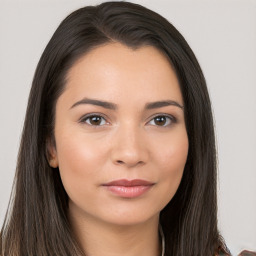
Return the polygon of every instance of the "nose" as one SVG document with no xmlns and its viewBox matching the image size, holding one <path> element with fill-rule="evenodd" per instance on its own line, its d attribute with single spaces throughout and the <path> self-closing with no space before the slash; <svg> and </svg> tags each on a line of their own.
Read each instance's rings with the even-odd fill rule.
<svg viewBox="0 0 256 256">
<path fill-rule="evenodd" d="M 143 135 L 142 129 L 138 127 L 132 127 L 128 125 L 125 127 L 119 127 L 114 136 L 112 143 L 112 161 L 115 165 L 119 165 L 124 166 L 128 168 L 131 168 L 143 165 L 147 162 L 149 157 L 149 153 L 146 141 Z"/>
</svg>

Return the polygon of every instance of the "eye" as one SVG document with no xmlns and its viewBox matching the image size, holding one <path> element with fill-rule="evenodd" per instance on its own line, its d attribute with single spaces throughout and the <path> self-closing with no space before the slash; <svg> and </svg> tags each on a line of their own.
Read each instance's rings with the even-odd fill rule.
<svg viewBox="0 0 256 256">
<path fill-rule="evenodd" d="M 175 123 L 175 118 L 171 116 L 161 115 L 159 115 L 155 117 L 148 122 L 148 124 L 156 126 L 161 126 L 165 127 L 171 125 L 173 123 Z"/>
<path fill-rule="evenodd" d="M 107 124 L 107 122 L 105 118 L 99 115 L 89 115 L 91 116 L 86 116 L 82 118 L 80 122 L 83 123 L 85 123 L 92 126 L 102 126 L 106 124 Z"/>
</svg>

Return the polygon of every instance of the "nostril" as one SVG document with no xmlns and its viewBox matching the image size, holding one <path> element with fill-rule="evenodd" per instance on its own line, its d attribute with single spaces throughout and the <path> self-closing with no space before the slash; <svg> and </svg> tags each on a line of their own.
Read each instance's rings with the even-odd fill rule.
<svg viewBox="0 0 256 256">
<path fill-rule="evenodd" d="M 120 165 L 124 165 L 128 164 L 126 165 L 136 166 L 140 165 L 144 163 L 143 161 L 139 161 L 135 163 L 136 162 L 132 163 L 127 163 L 129 162 L 125 163 L 127 162 L 121 160 L 117 160 L 116 163 L 116 164 Z"/>
</svg>

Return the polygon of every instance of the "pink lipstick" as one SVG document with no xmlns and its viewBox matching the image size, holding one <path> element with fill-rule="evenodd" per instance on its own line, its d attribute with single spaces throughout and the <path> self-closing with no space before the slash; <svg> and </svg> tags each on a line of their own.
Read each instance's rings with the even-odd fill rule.
<svg viewBox="0 0 256 256">
<path fill-rule="evenodd" d="M 116 180 L 102 185 L 108 190 L 114 194 L 121 197 L 128 198 L 135 198 L 140 196 L 147 192 L 155 183 L 150 182 L 145 180 L 136 179 L 132 180 L 120 179 L 122 180 Z"/>
</svg>

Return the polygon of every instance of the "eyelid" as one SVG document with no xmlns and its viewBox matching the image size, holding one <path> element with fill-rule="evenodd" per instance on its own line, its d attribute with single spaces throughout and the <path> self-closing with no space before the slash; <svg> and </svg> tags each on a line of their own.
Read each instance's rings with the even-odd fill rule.
<svg viewBox="0 0 256 256">
<path fill-rule="evenodd" d="M 170 114 L 164 113 L 158 113 L 156 114 L 155 114 L 148 119 L 150 120 L 145 123 L 148 124 L 153 120 L 153 119 L 157 117 L 161 117 L 163 116 L 171 119 L 171 123 L 169 125 L 163 126 L 158 126 L 160 127 L 164 127 L 162 128 L 166 127 L 171 126 L 176 123 L 177 123 L 177 118 L 174 116 Z M 154 125 L 157 126 L 159 125 Z"/>
<path fill-rule="evenodd" d="M 78 122 L 83 124 L 87 124 L 89 126 L 103 126 L 106 124 L 102 125 L 91 125 L 86 123 L 86 120 L 91 117 L 96 116 L 103 118 L 106 122 L 107 125 L 111 123 L 110 122 L 105 114 L 97 112 L 92 112 L 94 113 L 89 113 L 84 115 L 80 118 L 79 118 Z M 147 124 L 149 124 L 154 118 L 163 116 L 169 118 L 171 120 L 171 124 L 164 126 L 161 127 L 166 127 L 167 127 L 172 125 L 176 123 L 177 123 L 177 119 L 174 115 L 165 113 L 156 113 L 150 117 L 146 123 Z M 159 125 L 155 125 L 153 126 L 157 126 Z"/>
<path fill-rule="evenodd" d="M 86 123 L 86 120 L 91 117 L 97 116 L 103 118 L 106 122 L 107 124 L 111 123 L 108 121 L 108 119 L 104 114 L 96 112 L 91 113 L 83 115 L 81 118 L 79 118 L 78 122 L 84 124 L 86 124 L 90 126 L 94 126 L 92 125 L 90 125 Z"/>
</svg>

